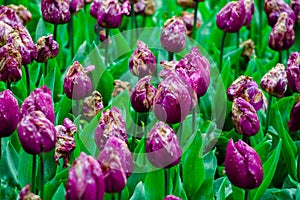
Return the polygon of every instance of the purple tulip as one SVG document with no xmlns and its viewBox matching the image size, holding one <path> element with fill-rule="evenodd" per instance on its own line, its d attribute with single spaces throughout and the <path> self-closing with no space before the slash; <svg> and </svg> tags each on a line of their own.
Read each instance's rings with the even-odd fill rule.
<svg viewBox="0 0 300 200">
<path fill-rule="evenodd" d="M 181 158 L 182 153 L 182 149 L 179 145 L 178 139 L 173 129 L 163 122 L 157 122 L 149 133 L 147 140 L 146 146 L 146 150 L 149 161 L 156 167 L 161 168 L 169 168 L 179 163 Z"/>
<path fill-rule="evenodd" d="M 49 61 L 47 60 L 57 56 L 59 52 L 59 44 L 54 40 L 53 39 L 52 35 L 48 35 L 50 36 L 44 36 L 39 38 L 36 45 L 37 47 L 37 62 L 43 63 Z"/>
<path fill-rule="evenodd" d="M 299 0 L 291 0 L 290 2 L 290 6 L 294 12 L 297 23 L 300 24 L 300 4 Z"/>
<path fill-rule="evenodd" d="M 19 200 L 41 200 L 41 198 L 37 195 L 31 192 L 30 191 L 30 186 L 29 184 L 25 186 L 21 189 L 21 190 L 19 194 Z"/>
<path fill-rule="evenodd" d="M 84 0 L 71 0 L 70 3 L 70 10 L 71 14 L 73 13 L 77 13 L 83 8 L 85 3 Z"/>
<path fill-rule="evenodd" d="M 299 129 L 300 131 L 300 122 L 299 124 L 300 116 L 300 95 L 299 95 L 290 113 L 290 119 L 288 123 L 288 125 L 289 131 L 294 132 L 298 131 Z"/>
<path fill-rule="evenodd" d="M 50 23 L 55 24 L 64 24 L 70 21 L 70 2 L 66 0 L 42 0 L 41 5 L 42 17 L 43 15 L 44 20 Z"/>
<path fill-rule="evenodd" d="M 153 100 L 156 92 L 156 89 L 152 86 L 150 82 L 151 80 L 151 76 L 146 76 L 138 81 L 138 82 L 134 88 L 130 98 L 132 107 L 133 107 L 136 112 L 141 112 L 141 113 L 145 112 L 149 112 L 153 104 Z"/>
<path fill-rule="evenodd" d="M 64 93 L 65 91 L 67 97 L 71 99 L 76 100 L 82 99 L 91 94 L 92 90 L 92 83 L 91 79 L 87 76 L 86 72 L 78 61 L 76 61 L 69 67 L 64 79 Z"/>
<path fill-rule="evenodd" d="M 182 200 L 182 199 L 173 195 L 169 195 L 165 197 L 164 200 Z"/>
<path fill-rule="evenodd" d="M 256 151 L 250 146 L 241 140 L 235 143 L 231 138 L 228 144 L 226 150 L 225 165 L 225 170 L 228 178 L 232 184 L 238 187 L 245 189 L 253 189 L 259 187 L 262 182 L 264 175 L 262 167 L 261 161 Z"/>
<path fill-rule="evenodd" d="M 152 75 L 156 73 L 156 59 L 154 55 L 150 50 L 147 45 L 143 42 L 142 41 L 138 41 L 138 45 L 136 50 L 133 53 L 129 61 L 129 68 L 132 74 L 141 78 L 148 75 Z"/>
<path fill-rule="evenodd" d="M 255 10 L 254 1 L 255 0 L 243 0 L 244 2 L 245 7 L 245 11 L 246 15 L 244 25 L 247 27 L 249 27 L 253 16 Z"/>
<path fill-rule="evenodd" d="M 8 7 L 12 9 L 13 9 L 17 16 L 19 18 L 23 25 L 25 25 L 32 19 L 32 15 L 28 9 L 22 5 L 17 6 L 12 4 L 11 4 L 6 7 Z"/>
<path fill-rule="evenodd" d="M 72 166 L 69 171 L 69 175 L 67 184 L 66 189 L 66 194 L 65 198 L 68 200 L 79 200 L 77 199 L 86 200 L 102 200 L 104 197 L 105 188 L 104 177 L 102 172 L 101 167 L 97 160 L 92 157 L 85 154 L 85 153 L 81 152 L 80 156 L 75 160 Z"/>
<path fill-rule="evenodd" d="M 278 19 L 283 12 L 287 13 L 288 17 L 291 18 L 291 21 L 295 22 L 295 14 L 288 4 L 287 4 L 282 0 L 265 0 L 264 7 L 265 12 L 267 16 L 268 22 L 268 23 L 272 28 L 277 23 Z"/>
<path fill-rule="evenodd" d="M 287 67 L 286 71 L 287 71 L 288 84 L 290 88 L 293 92 L 300 92 L 300 53 L 298 52 L 293 52 L 288 59 Z"/>
<path fill-rule="evenodd" d="M 188 54 L 182 59 L 179 62 L 175 67 L 175 70 L 184 77 L 184 78 L 196 92 L 198 97 L 198 98 L 204 95 L 206 92 L 209 86 L 210 82 L 210 64 L 208 60 L 200 53 L 197 47 L 193 47 L 190 52 L 189 54 Z"/>
<path fill-rule="evenodd" d="M 232 117 L 233 123 L 237 132 L 237 133 L 242 134 L 248 136 L 252 136 L 257 134 L 260 129 L 260 124 L 258 116 L 253 106 L 242 98 L 238 97 L 239 98 L 234 99 L 232 106 Z"/>
<path fill-rule="evenodd" d="M 177 4 L 182 7 L 185 8 L 194 8 L 195 6 L 195 1 L 193 0 L 177 0 Z"/>
<path fill-rule="evenodd" d="M 294 43 L 295 41 L 295 33 L 293 28 L 294 24 L 294 21 L 284 12 L 285 13 L 281 13 L 276 24 L 275 25 L 272 30 L 269 39 L 268 44 L 270 48 L 276 51 L 280 51 L 289 49 Z"/>
<path fill-rule="evenodd" d="M 16 25 L 22 25 L 22 21 L 21 20 L 14 10 L 11 7 L 2 5 L 0 7 L 0 21 L 1 21 L 11 26 Z"/>
<path fill-rule="evenodd" d="M 278 97 L 278 98 L 283 97 L 285 92 L 286 92 L 287 86 L 287 81 L 288 83 L 287 77 L 287 73 L 286 73 L 284 65 L 278 63 L 275 67 L 274 67 L 267 73 L 263 76 L 260 84 L 262 88 L 263 89 L 271 95 Z"/>
<path fill-rule="evenodd" d="M 11 32 L 13 32 L 14 29 L 9 25 L 2 21 L 0 21 L 0 46 L 2 46 L 8 43 L 7 42 L 9 36 Z"/>
<path fill-rule="evenodd" d="M 84 100 L 82 108 L 82 113 L 85 118 L 90 119 L 97 115 L 100 111 L 102 111 L 104 107 L 103 105 L 102 96 L 99 92 L 95 90 L 95 91 L 92 92 L 91 96 L 86 97 Z"/>
<path fill-rule="evenodd" d="M 52 95 L 50 89 L 45 86 L 40 87 L 42 88 L 37 88 L 33 91 L 31 93 L 24 101 L 21 108 L 21 113 L 22 117 L 24 117 L 33 111 L 40 111 L 45 115 L 47 119 L 54 123 L 55 119 L 54 109 L 52 99 Z"/>
<path fill-rule="evenodd" d="M 137 15 L 149 16 L 153 15 L 156 9 L 155 5 L 155 1 L 153 0 L 140 0 L 134 4 L 134 10 Z"/>
<path fill-rule="evenodd" d="M 174 52 L 177 53 L 183 50 L 186 44 L 186 29 L 183 21 L 180 19 L 176 17 L 172 17 L 172 18 L 167 20 L 164 25 L 164 27 L 161 34 L 160 39 L 161 44 L 164 49 L 170 52 Z"/>
<path fill-rule="evenodd" d="M 106 111 L 102 113 L 99 123 L 99 124 L 95 132 L 94 138 L 98 148 L 101 150 L 103 149 L 107 141 L 110 137 L 115 136 L 120 139 L 121 139 L 127 143 L 128 139 L 126 131 L 126 125 L 120 111 L 115 107 L 114 106 L 111 110 L 107 109 Z"/>
<path fill-rule="evenodd" d="M 184 12 L 181 12 L 181 14 L 180 19 L 184 22 L 187 32 L 185 33 L 189 36 L 191 36 L 194 23 L 194 13 L 190 13 L 186 11 L 182 11 Z M 197 18 L 196 25 L 197 30 L 199 27 L 200 29 L 201 23 L 201 22 L 199 18 Z"/>
<path fill-rule="evenodd" d="M 0 130 L 0 138 L 3 137 L 7 137 L 9 136 L 16 130 L 20 117 L 18 102 L 11 91 L 9 90 L 5 90 L 1 92 L 0 93 L 0 125 L 1 123 Z"/>
<path fill-rule="evenodd" d="M 18 135 L 22 146 L 25 151 L 26 152 L 30 154 L 38 154 L 51 151 L 55 146 L 56 140 L 56 131 L 54 126 L 52 122 L 48 120 L 44 114 L 40 111 L 32 111 L 32 112 L 22 118 L 18 125 Z"/>
<path fill-rule="evenodd" d="M 0 80 L 4 82 L 10 83 L 11 82 L 16 82 L 20 80 L 22 76 L 22 59 L 21 55 L 18 50 L 16 50 L 14 46 L 10 43 L 8 43 L 1 47 L 0 48 Z"/>
</svg>

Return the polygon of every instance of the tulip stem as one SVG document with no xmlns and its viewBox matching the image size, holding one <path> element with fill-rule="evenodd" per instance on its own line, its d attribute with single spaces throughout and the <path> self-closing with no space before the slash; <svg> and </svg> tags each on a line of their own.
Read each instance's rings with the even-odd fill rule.
<svg viewBox="0 0 300 200">
<path fill-rule="evenodd" d="M 31 189 L 33 193 L 35 193 L 36 185 L 36 178 L 35 180 L 36 176 L 36 156 L 37 155 L 33 154 L 32 165 L 32 185 Z"/>
<path fill-rule="evenodd" d="M 264 134 L 267 134 L 268 130 L 269 121 L 270 115 L 271 106 L 272 102 L 272 95 L 269 94 L 268 101 L 267 111 L 266 116 L 266 121 Z"/>
<path fill-rule="evenodd" d="M 278 54 L 279 55 L 279 59 L 278 63 L 282 63 L 282 51 L 279 51 Z"/>
<path fill-rule="evenodd" d="M 108 47 L 109 41 L 108 43 L 109 33 L 109 28 L 106 28 L 106 34 L 105 49 L 105 64 L 107 68 L 108 62 Z"/>
<path fill-rule="evenodd" d="M 136 135 L 138 123 L 138 113 L 136 112 L 134 112 L 134 128 L 132 138 L 131 148 L 132 152 L 134 152 L 136 140 Z"/>
<path fill-rule="evenodd" d="M 239 57 L 237 60 L 235 72 L 235 77 L 238 78 L 239 74 Z M 238 49 L 239 47 L 239 43 L 240 31 L 238 31 L 237 34 L 236 48 Z"/>
<path fill-rule="evenodd" d="M 27 89 L 27 96 L 31 95 L 30 94 L 30 76 L 28 67 L 26 64 L 24 65 L 26 77 Z"/>
<path fill-rule="evenodd" d="M 44 78 L 45 78 L 47 74 L 47 70 L 48 62 L 47 60 L 44 64 Z"/>
<path fill-rule="evenodd" d="M 69 43 L 71 50 L 71 58 L 73 58 L 74 54 L 74 38 L 73 34 L 74 36 L 73 31 L 73 17 L 71 14 L 70 20 L 68 24 L 69 39 Z"/>
<path fill-rule="evenodd" d="M 11 82 L 7 82 L 7 89 L 9 89 L 10 91 L 11 87 Z"/>
<path fill-rule="evenodd" d="M 220 55 L 220 61 L 219 62 L 220 66 L 219 70 L 221 73 L 222 68 L 223 54 L 225 42 L 226 37 L 227 33 L 228 32 L 224 32 L 222 38 L 221 44 Z"/>
<path fill-rule="evenodd" d="M 246 189 L 245 192 L 245 200 L 249 200 L 250 199 L 249 196 L 249 190 Z"/>
<path fill-rule="evenodd" d="M 56 24 L 54 24 L 53 38 L 56 42 L 57 33 L 57 29 L 58 25 Z"/>
<path fill-rule="evenodd" d="M 174 53 L 172 52 L 168 52 L 168 61 L 172 61 L 174 56 Z"/>
<path fill-rule="evenodd" d="M 193 108 L 192 113 L 192 134 L 193 134 L 195 130 L 196 118 L 196 108 L 197 107 Z"/>
<path fill-rule="evenodd" d="M 199 1 L 195 2 L 194 13 L 194 18 L 192 32 L 192 39 L 195 39 L 196 34 L 196 30 L 197 20 L 198 8 L 199 2 L 197 2 Z"/>
<path fill-rule="evenodd" d="M 170 184 L 169 181 L 170 176 L 169 171 L 169 169 L 168 168 L 164 168 L 165 176 L 165 196 L 169 195 L 169 189 L 170 191 L 169 184 Z"/>
<path fill-rule="evenodd" d="M 1 162 L 2 150 L 2 137 L 0 137 L 0 160 Z"/>
<path fill-rule="evenodd" d="M 260 46 L 261 48 L 262 44 L 262 27 L 263 29 L 262 22 L 262 8 L 263 4 L 262 6 L 263 1 L 261 0 L 259 0 L 258 4 L 259 2 L 258 8 L 259 6 L 259 43 L 258 43 Z"/>
<path fill-rule="evenodd" d="M 40 195 L 41 199 L 45 199 L 43 198 L 44 196 L 44 163 L 43 154 L 40 154 L 40 162 L 41 178 L 41 184 L 40 182 L 41 186 L 40 191 Z"/>
</svg>

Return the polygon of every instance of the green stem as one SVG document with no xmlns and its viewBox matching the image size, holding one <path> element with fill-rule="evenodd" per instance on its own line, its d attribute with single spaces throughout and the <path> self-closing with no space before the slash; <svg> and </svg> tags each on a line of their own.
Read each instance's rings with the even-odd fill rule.
<svg viewBox="0 0 300 200">
<path fill-rule="evenodd" d="M 45 78 L 47 74 L 47 70 L 48 62 L 47 60 L 44 64 L 44 76 Z"/>
<path fill-rule="evenodd" d="M 137 129 L 138 123 L 138 113 L 136 112 L 134 112 L 134 128 L 132 138 L 131 148 L 132 152 L 134 152 L 136 140 Z"/>
<path fill-rule="evenodd" d="M 245 200 L 249 200 L 250 199 L 249 196 L 249 190 L 245 189 Z"/>
<path fill-rule="evenodd" d="M 11 82 L 7 82 L 7 89 L 9 89 L 10 91 L 11 87 Z"/>
<path fill-rule="evenodd" d="M 236 67 L 235 72 L 235 77 L 238 78 L 239 74 L 239 59 L 237 59 Z M 238 31 L 237 34 L 236 48 L 238 49 L 239 47 L 239 39 L 240 31 Z"/>
<path fill-rule="evenodd" d="M 27 90 L 27 96 L 31 95 L 30 94 L 30 76 L 28 67 L 26 64 L 24 65 L 26 76 Z"/>
<path fill-rule="evenodd" d="M 44 155 L 40 154 L 40 162 L 41 178 L 41 182 L 40 195 L 41 199 L 44 199 L 44 161 L 43 156 Z"/>
<path fill-rule="evenodd" d="M 250 140 L 249 136 L 243 135 L 242 136 L 242 140 L 250 146 L 251 146 L 250 141 Z"/>
<path fill-rule="evenodd" d="M 71 14 L 70 20 L 68 24 L 69 39 L 69 43 L 71 50 L 71 58 L 75 57 L 74 56 L 74 40 L 73 25 L 73 17 Z"/>
<path fill-rule="evenodd" d="M 165 171 L 164 175 L 165 173 L 165 196 L 169 195 L 170 187 L 169 189 L 170 182 L 169 181 L 170 179 L 169 168 L 164 168 L 164 173 Z"/>
<path fill-rule="evenodd" d="M 198 8 L 199 2 L 195 2 L 194 13 L 194 18 L 192 32 L 192 38 L 195 39 L 196 34 L 196 30 L 197 20 Z"/>
<path fill-rule="evenodd" d="M 172 61 L 174 56 L 174 53 L 172 52 L 168 52 L 168 61 Z"/>
<path fill-rule="evenodd" d="M 225 41 L 227 33 L 228 32 L 224 32 L 223 35 L 221 43 L 220 56 L 220 60 L 219 62 L 220 64 L 219 70 L 221 73 L 222 69 L 223 54 Z"/>
<path fill-rule="evenodd" d="M 132 2 L 131 7 L 131 14 L 130 12 L 131 16 L 131 28 L 134 29 L 135 27 L 135 14 L 134 9 L 134 5 Z"/>
<path fill-rule="evenodd" d="M 259 44 L 261 48 L 262 44 L 262 34 L 263 36 L 262 31 L 263 27 L 262 22 L 263 24 L 262 19 L 262 13 L 263 1 L 261 0 L 259 0 L 259 6 L 258 4 L 259 8 Z"/>
<path fill-rule="evenodd" d="M 1 162 L 2 150 L 2 137 L 0 137 L 0 160 Z"/>
<path fill-rule="evenodd" d="M 79 115 L 81 111 L 80 106 L 81 108 L 81 100 L 75 100 L 75 104 L 74 115 L 77 116 Z"/>
<path fill-rule="evenodd" d="M 53 38 L 56 42 L 57 40 L 56 41 L 57 36 L 57 29 L 58 25 L 56 24 L 54 24 Z"/>
<path fill-rule="evenodd" d="M 196 119 L 196 108 L 197 107 L 193 108 L 192 113 L 192 135 L 195 131 Z"/>
<path fill-rule="evenodd" d="M 270 113 L 271 106 L 272 102 L 272 95 L 269 94 L 268 103 L 267 111 L 266 116 L 266 122 L 265 127 L 264 134 L 267 134 L 268 130 L 269 123 Z"/>
<path fill-rule="evenodd" d="M 279 55 L 279 59 L 278 63 L 282 63 L 282 51 L 279 51 L 278 54 Z"/>
<path fill-rule="evenodd" d="M 109 33 L 109 28 L 106 28 L 106 34 L 105 49 L 105 64 L 107 68 L 108 62 L 108 49 L 109 41 L 108 43 Z"/>
<path fill-rule="evenodd" d="M 122 198 L 122 191 L 118 193 L 118 200 L 121 200 Z"/>
<path fill-rule="evenodd" d="M 33 154 L 32 165 L 32 183 L 31 187 L 32 185 L 31 189 L 34 194 L 36 190 L 36 156 L 37 155 Z"/>
</svg>

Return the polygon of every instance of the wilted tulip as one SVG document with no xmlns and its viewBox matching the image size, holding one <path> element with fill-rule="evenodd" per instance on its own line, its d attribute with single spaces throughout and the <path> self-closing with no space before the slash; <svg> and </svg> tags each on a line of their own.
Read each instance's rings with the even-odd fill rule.
<svg viewBox="0 0 300 200">
<path fill-rule="evenodd" d="M 1 123 L 0 130 L 0 138 L 3 137 L 7 137 L 11 135 L 16 129 L 19 121 L 20 115 L 19 111 L 18 102 L 11 91 L 9 90 L 5 90 L 1 92 L 0 93 L 0 125 Z"/>
<path fill-rule="evenodd" d="M 154 55 L 150 50 L 147 45 L 143 42 L 142 41 L 138 41 L 138 45 L 136 50 L 133 53 L 129 61 L 129 68 L 132 74 L 141 78 L 148 75 L 152 75 L 155 74 L 156 70 L 156 59 Z"/>
<path fill-rule="evenodd" d="M 42 15 L 45 21 L 46 21 L 53 24 L 64 24 L 70 21 L 70 2 L 66 0 L 42 0 L 41 3 L 41 7 Z"/>
<path fill-rule="evenodd" d="M 177 0 L 177 4 L 184 8 L 194 8 L 195 6 L 195 1 L 193 0 Z"/>
<path fill-rule="evenodd" d="M 149 133 L 147 140 L 146 146 L 146 150 L 148 158 L 152 165 L 159 168 L 169 168 L 179 163 L 181 158 L 182 153 L 182 149 L 179 145 L 178 139 L 173 129 L 163 122 L 157 122 Z"/>
<path fill-rule="evenodd" d="M 18 135 L 22 146 L 25 151 L 26 152 L 30 154 L 38 154 L 51 151 L 55 146 L 56 140 L 56 131 L 54 126 L 52 122 L 48 120 L 44 114 L 40 111 L 32 111 L 32 112 L 22 118 L 18 125 Z"/>
<path fill-rule="evenodd" d="M 77 61 L 75 61 L 68 69 L 64 79 L 64 93 L 65 91 L 67 97 L 71 99 L 77 100 L 82 99 L 91 94 L 92 90 L 92 82 L 90 78 L 88 77 L 81 64 Z"/>
<path fill-rule="evenodd" d="M 48 61 L 48 59 L 53 58 L 57 56 L 59 52 L 59 44 L 54 40 L 53 39 L 52 35 L 48 35 L 50 36 L 44 36 L 39 38 L 36 45 L 37 47 L 37 53 L 38 53 L 36 61 L 39 62 L 43 63 Z"/>
<path fill-rule="evenodd" d="M 300 53 L 298 52 L 293 52 L 288 59 L 287 68 L 287 72 L 288 84 L 290 88 L 293 92 L 300 92 L 300 57 Z"/>
<path fill-rule="evenodd" d="M 264 175 L 262 167 L 261 161 L 256 151 L 250 146 L 241 140 L 235 143 L 231 138 L 228 144 L 226 150 L 225 165 L 225 170 L 228 178 L 232 184 L 238 187 L 245 189 L 253 189 L 259 187 L 262 182 Z"/>
<path fill-rule="evenodd" d="M 7 40 L 11 32 L 13 32 L 13 28 L 9 25 L 2 21 L 0 21 L 0 46 L 2 46 L 6 44 L 7 44 Z"/>
<path fill-rule="evenodd" d="M 22 76 L 22 59 L 21 55 L 18 50 L 16 50 L 14 46 L 10 43 L 8 43 L 1 47 L 0 48 L 0 80 L 4 82 L 10 83 L 11 82 L 16 82 L 20 80 Z"/>
<path fill-rule="evenodd" d="M 253 106 L 241 97 L 237 97 L 239 98 L 234 99 L 232 106 L 232 118 L 235 129 L 237 133 L 242 134 L 248 136 L 252 136 L 257 134 L 260 128 L 260 124 L 258 116 Z"/>
<path fill-rule="evenodd" d="M 150 82 L 151 80 L 151 76 L 146 76 L 138 81 L 138 82 L 133 90 L 133 92 L 130 99 L 131 100 L 131 104 L 135 111 L 138 112 L 148 112 L 152 106 L 153 105 L 153 101 L 156 91 L 156 89 L 152 86 Z"/>
<path fill-rule="evenodd" d="M 84 200 L 101 200 L 104 198 L 105 186 L 103 174 L 99 162 L 91 156 L 89 156 L 82 152 L 78 158 L 74 162 L 72 166 L 69 171 L 69 175 L 66 188 L 66 194 L 65 198 L 68 200 L 75 200 L 79 199 Z"/>
<path fill-rule="evenodd" d="M 45 115 L 47 119 L 54 123 L 55 119 L 54 109 L 53 105 L 52 96 L 50 89 L 45 86 L 40 87 L 42 88 L 36 88 L 24 101 L 21 108 L 21 113 L 22 117 L 24 117 L 33 111 L 40 111 Z"/>
<path fill-rule="evenodd" d="M 70 3 L 70 12 L 73 13 L 77 13 L 83 8 L 85 3 L 84 0 L 71 0 Z"/>
<path fill-rule="evenodd" d="M 19 200 L 41 200 L 41 198 L 37 195 L 31 192 L 30 191 L 30 185 L 26 185 L 26 186 L 22 188 L 19 194 Z"/>
<path fill-rule="evenodd" d="M 291 17 L 291 21 L 295 22 L 295 14 L 288 4 L 287 4 L 282 0 L 265 0 L 264 7 L 265 12 L 267 16 L 268 22 L 268 24 L 272 27 L 277 23 L 278 19 L 283 12 L 287 13 L 287 15 L 290 19 Z"/>
<path fill-rule="evenodd" d="M 115 136 L 121 139 L 127 143 L 128 139 L 126 131 L 126 125 L 124 120 L 119 110 L 115 107 L 114 106 L 111 110 L 107 109 L 106 111 L 102 113 L 99 123 L 99 124 L 95 132 L 94 138 L 98 148 L 101 150 L 103 149 L 107 141 L 111 136 Z"/>
<path fill-rule="evenodd" d="M 297 0 L 291 0 L 290 2 L 290 6 L 294 12 L 297 23 L 300 24 L 300 2 Z"/>
<path fill-rule="evenodd" d="M 183 21 L 180 19 L 176 17 L 172 17 L 172 18 L 167 20 L 164 25 L 164 27 L 161 34 L 160 41 L 163 48 L 168 51 L 177 53 L 183 50 L 186 44 L 186 29 Z"/>
<path fill-rule="evenodd" d="M 94 117 L 95 116 L 102 110 L 103 110 L 104 106 L 103 107 L 102 95 L 96 90 L 92 92 L 91 96 L 89 96 L 85 98 L 83 103 L 82 110 L 83 116 L 89 119 Z"/>
<path fill-rule="evenodd" d="M 184 22 L 187 32 L 186 34 L 190 36 L 191 36 L 194 23 L 194 13 L 190 13 L 186 11 L 183 11 L 181 14 L 180 19 Z M 200 28 L 201 24 L 201 22 L 199 18 L 197 18 L 196 27 L 197 29 Z"/>
<path fill-rule="evenodd" d="M 238 32 L 245 22 L 246 14 L 245 6 L 244 2 L 240 0 L 241 1 L 232 1 L 226 4 L 219 12 L 216 17 L 216 23 L 219 29 L 223 30 L 223 31 L 232 33 L 234 32 Z"/>
<path fill-rule="evenodd" d="M 253 16 L 255 10 L 254 1 L 255 0 L 241 0 L 244 1 L 245 9 L 246 16 L 245 19 L 244 25 L 247 27 L 249 27 Z"/>
<path fill-rule="evenodd" d="M 145 16 L 149 16 L 154 14 L 156 8 L 155 5 L 155 1 L 153 0 L 139 0 L 138 2 L 134 4 L 134 10 L 136 14 L 139 14 Z"/>
<path fill-rule="evenodd" d="M 187 83 L 189 83 L 192 88 L 196 91 L 198 98 L 204 95 L 206 92 L 209 86 L 210 82 L 210 64 L 208 60 L 200 53 L 197 47 L 193 47 L 190 52 L 190 53 L 186 54 L 184 58 L 183 57 L 175 67 L 176 72 L 183 76 Z"/>
<path fill-rule="evenodd" d="M 127 90 L 130 96 L 132 91 L 131 90 L 130 83 L 125 81 L 118 80 L 114 80 L 114 89 L 112 93 L 112 96 L 115 97 L 120 94 L 124 91 Z"/>
<path fill-rule="evenodd" d="M 169 195 L 165 197 L 164 200 L 182 200 L 182 199 L 173 195 Z"/>
<path fill-rule="evenodd" d="M 22 21 L 21 20 L 14 10 L 11 8 L 7 6 L 1 5 L 0 8 L 0 21 L 1 21 L 11 26 L 16 25 L 22 25 Z"/>
<path fill-rule="evenodd" d="M 269 47 L 274 50 L 279 51 L 286 50 L 288 49 L 294 44 L 295 40 L 295 33 L 293 28 L 294 24 L 293 20 L 284 12 L 285 13 L 281 13 L 279 18 L 277 22 L 271 31 L 268 43 Z"/>
<path fill-rule="evenodd" d="M 55 162 L 59 165 L 59 159 L 63 157 L 64 167 L 68 167 L 69 165 L 70 153 L 75 149 L 76 145 L 74 135 L 77 130 L 76 126 L 75 125 L 70 119 L 66 118 L 65 118 L 63 122 L 63 125 L 59 125 L 55 127 L 57 136 L 57 139 L 55 147 L 55 153 L 54 158 Z"/>
<path fill-rule="evenodd" d="M 278 97 L 283 97 L 285 92 L 287 88 L 287 73 L 286 73 L 284 65 L 278 63 L 275 67 L 271 69 L 268 73 L 263 76 L 260 84 L 262 88 L 263 89 L 271 95 Z"/>
<path fill-rule="evenodd" d="M 6 6 L 8 7 L 14 10 L 14 11 L 21 21 L 23 25 L 25 25 L 32 19 L 32 15 L 28 9 L 22 5 L 17 6 L 17 5 L 10 4 L 10 5 Z"/>
</svg>

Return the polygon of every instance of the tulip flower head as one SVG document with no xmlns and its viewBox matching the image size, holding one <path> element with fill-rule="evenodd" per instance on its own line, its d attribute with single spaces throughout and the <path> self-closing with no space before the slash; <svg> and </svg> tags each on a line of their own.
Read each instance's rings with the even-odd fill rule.
<svg viewBox="0 0 300 200">
<path fill-rule="evenodd" d="M 290 113 L 290 119 L 288 123 L 288 125 L 289 131 L 294 132 L 298 131 L 299 129 L 300 131 L 300 122 L 299 124 L 300 116 L 300 97 L 299 95 Z"/>
<path fill-rule="evenodd" d="M 156 9 L 155 5 L 155 1 L 153 0 L 140 0 L 134 4 L 134 10 L 137 15 L 148 16 L 149 16 L 153 15 Z"/>
<path fill-rule="evenodd" d="M 42 15 L 45 21 L 46 21 L 53 24 L 64 24 L 68 22 L 69 22 L 71 16 L 70 11 L 70 4 L 69 0 L 42 0 L 41 3 L 41 7 Z"/>
<path fill-rule="evenodd" d="M 8 7 L 14 10 L 14 11 L 22 23 L 24 25 L 25 25 L 32 19 L 32 15 L 28 9 L 22 5 L 17 6 L 12 4 L 11 4 L 6 7 Z"/>
<path fill-rule="evenodd" d="M 300 92 L 300 57 L 300 53 L 298 52 L 294 52 L 289 56 L 287 66 L 286 72 L 287 71 L 288 84 L 290 88 L 293 92 Z"/>
<path fill-rule="evenodd" d="M 37 195 L 31 192 L 30 191 L 30 185 L 25 185 L 27 186 L 24 186 L 21 190 L 19 194 L 19 200 L 41 200 L 41 198 Z"/>
<path fill-rule="evenodd" d="M 184 12 L 181 12 L 181 14 L 180 19 L 184 22 L 187 32 L 185 33 L 189 36 L 191 36 L 194 22 L 194 13 L 190 13 L 186 11 L 182 11 Z M 199 27 L 200 29 L 201 23 L 201 22 L 199 18 L 197 18 L 196 25 L 197 30 Z"/>
<path fill-rule="evenodd" d="M 50 36 L 44 36 L 39 38 L 37 42 L 37 58 L 37 62 L 43 63 L 48 61 L 49 59 L 54 58 L 58 55 L 59 51 L 59 44 L 54 40 L 53 39 L 52 35 L 48 35 Z"/>
<path fill-rule="evenodd" d="M 82 108 L 83 116 L 89 119 L 93 118 L 95 116 L 101 111 L 102 111 L 104 107 L 103 105 L 102 96 L 99 92 L 95 90 L 95 91 L 92 92 L 91 96 L 86 97 L 84 100 Z"/>
<path fill-rule="evenodd" d="M 165 197 L 164 200 L 182 200 L 182 199 L 173 195 L 169 195 Z"/>
<path fill-rule="evenodd" d="M 300 2 L 297 0 L 291 0 L 290 2 L 290 6 L 294 12 L 295 13 L 295 17 L 298 24 L 300 24 Z"/>
</svg>

